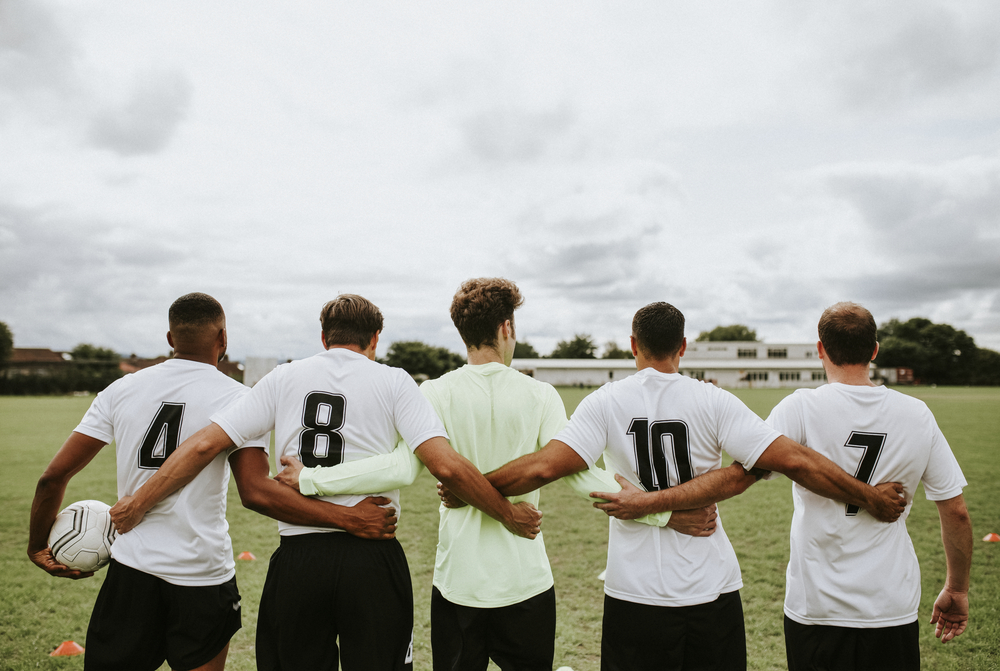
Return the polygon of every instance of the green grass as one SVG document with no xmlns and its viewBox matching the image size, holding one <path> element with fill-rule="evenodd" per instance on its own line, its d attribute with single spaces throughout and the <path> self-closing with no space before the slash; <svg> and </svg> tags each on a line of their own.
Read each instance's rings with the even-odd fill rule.
<svg viewBox="0 0 1000 671">
<path fill-rule="evenodd" d="M 0 396 L 0 504 L 0 657 L 0 671 L 32 669 L 82 669 L 82 658 L 49 658 L 47 654 L 66 638 L 85 644 L 87 619 L 104 574 L 80 582 L 50 578 L 26 560 L 28 515 L 35 482 L 56 450 L 83 415 L 91 399 L 69 397 L 21 398 Z M 970 481 L 965 494 L 973 519 L 976 542 L 973 564 L 970 628 L 961 638 L 944 646 L 937 642 L 927 621 L 945 573 L 935 506 L 918 493 L 907 524 L 923 569 L 923 596 L 920 609 L 922 666 L 927 669 L 1000 669 L 1000 546 L 979 541 L 987 532 L 1000 531 L 1000 466 L 997 462 L 1000 430 L 1000 389 L 919 388 L 908 391 L 929 403 Z M 542 495 L 546 544 L 555 575 L 558 609 L 556 665 L 587 671 L 598 669 L 603 586 L 595 577 L 604 567 L 607 545 L 607 519 L 558 482 L 548 486 Z M 746 616 L 750 669 L 785 669 L 781 625 L 788 528 L 791 515 L 790 482 L 781 480 L 756 485 L 741 497 L 719 504 L 727 530 L 740 558 L 745 584 L 742 594 Z M 399 535 L 409 561 L 415 589 L 415 670 L 430 669 L 429 600 L 437 530 L 437 504 L 433 478 L 426 473 L 403 493 L 404 515 Z M 252 637 L 267 558 L 278 542 L 275 522 L 242 508 L 232 486 L 228 511 L 235 551 L 251 550 L 259 561 L 236 563 L 242 598 L 244 628 L 234 637 L 227 669 L 254 670 Z M 66 502 L 95 497 L 110 503 L 116 499 L 113 451 L 107 447 L 68 487 Z M 737 393 L 756 412 L 764 417 L 787 391 L 756 390 Z M 569 412 L 590 390 L 560 389 Z"/>
</svg>

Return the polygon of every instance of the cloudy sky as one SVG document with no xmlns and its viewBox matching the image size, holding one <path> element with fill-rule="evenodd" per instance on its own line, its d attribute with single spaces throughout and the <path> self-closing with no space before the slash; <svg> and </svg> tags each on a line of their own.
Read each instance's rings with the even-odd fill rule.
<svg viewBox="0 0 1000 671">
<path fill-rule="evenodd" d="M 519 282 L 527 301 L 518 315 L 519 336 L 544 353 L 576 332 L 625 344 L 633 311 L 654 299 L 672 302 L 687 315 L 689 337 L 720 324 L 747 323 L 767 342 L 812 342 L 820 310 L 841 299 L 868 305 L 878 320 L 923 316 L 967 330 L 981 346 L 1000 348 L 1000 8 L 997 2 L 800 3 L 796 2 L 418 2 L 169 2 L 0 0 L 0 320 L 12 327 L 16 345 L 68 349 L 84 341 L 139 355 L 165 354 L 166 307 L 183 292 L 206 291 L 224 303 L 233 356 L 303 357 L 319 350 L 319 307 L 340 292 L 361 293 L 387 315 L 383 343 L 414 338 L 462 351 L 446 311 L 458 283 L 471 276 L 502 275 Z"/>
</svg>

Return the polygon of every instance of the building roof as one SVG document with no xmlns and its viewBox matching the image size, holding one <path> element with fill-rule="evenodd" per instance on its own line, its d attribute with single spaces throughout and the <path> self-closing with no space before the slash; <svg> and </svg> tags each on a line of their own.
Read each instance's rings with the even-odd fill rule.
<svg viewBox="0 0 1000 671">
<path fill-rule="evenodd" d="M 820 359 L 751 358 L 739 359 L 715 358 L 698 358 L 681 357 L 679 368 L 683 370 L 823 370 Z M 610 370 L 634 370 L 636 366 L 635 360 L 625 359 L 513 359 L 511 366 L 518 370 L 556 369 L 575 370 L 591 369 Z"/>
<path fill-rule="evenodd" d="M 10 364 L 61 364 L 72 359 L 69 353 L 59 352 L 46 348 L 13 348 L 11 354 L 9 361 Z"/>
</svg>

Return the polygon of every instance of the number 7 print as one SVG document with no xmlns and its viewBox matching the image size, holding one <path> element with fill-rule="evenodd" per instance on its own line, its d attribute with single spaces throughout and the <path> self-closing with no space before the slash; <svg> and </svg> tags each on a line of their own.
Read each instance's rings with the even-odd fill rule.
<svg viewBox="0 0 1000 671">
<path fill-rule="evenodd" d="M 879 459 L 887 434 L 853 431 L 844 446 L 859 448 L 864 450 L 861 459 L 854 477 L 870 485 L 871 480 Z M 860 509 L 858 505 L 846 504 L 846 516 L 856 516 Z"/>
</svg>

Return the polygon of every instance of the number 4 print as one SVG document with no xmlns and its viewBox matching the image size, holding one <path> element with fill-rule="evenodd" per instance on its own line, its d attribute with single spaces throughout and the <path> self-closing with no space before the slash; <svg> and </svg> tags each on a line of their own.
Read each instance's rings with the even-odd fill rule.
<svg viewBox="0 0 1000 671">
<path fill-rule="evenodd" d="M 864 451 L 854 477 L 869 485 L 878 462 L 887 434 L 853 431 L 844 446 L 863 449 Z M 846 516 L 856 516 L 860 509 L 858 505 L 846 504 Z"/>
</svg>

